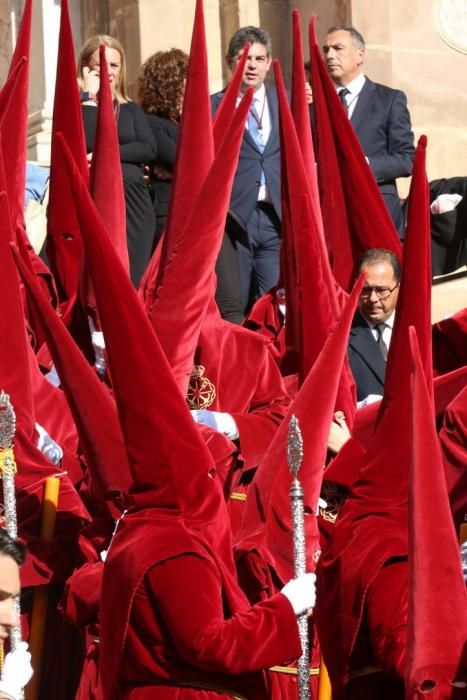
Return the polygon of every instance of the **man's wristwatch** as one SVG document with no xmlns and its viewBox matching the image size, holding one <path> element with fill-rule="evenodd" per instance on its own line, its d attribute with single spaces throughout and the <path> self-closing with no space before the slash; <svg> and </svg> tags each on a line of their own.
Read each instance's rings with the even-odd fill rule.
<svg viewBox="0 0 467 700">
<path fill-rule="evenodd" d="M 97 95 L 88 91 L 83 91 L 80 96 L 81 102 L 82 103 L 89 102 L 93 102 L 97 103 Z"/>
</svg>

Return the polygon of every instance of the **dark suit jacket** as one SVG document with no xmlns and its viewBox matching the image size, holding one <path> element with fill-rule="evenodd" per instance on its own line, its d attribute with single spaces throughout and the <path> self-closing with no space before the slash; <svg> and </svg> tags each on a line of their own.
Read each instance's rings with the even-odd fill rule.
<svg viewBox="0 0 467 700">
<path fill-rule="evenodd" d="M 430 216 L 431 226 L 432 250 L 432 271 L 434 275 L 448 274 L 467 264 L 467 177 L 453 177 L 430 181 L 430 202 L 434 201 L 440 194 L 459 194 L 464 198 L 453 211 Z"/>
<path fill-rule="evenodd" d="M 357 389 L 357 400 L 360 401 L 370 394 L 383 395 L 386 363 L 371 330 L 362 316 L 358 311 L 353 321 L 349 336 L 348 349 L 349 364 L 355 380 Z"/>
<path fill-rule="evenodd" d="M 263 153 L 259 151 L 249 131 L 245 129 L 240 151 L 238 166 L 233 185 L 231 197 L 230 208 L 236 216 L 240 218 L 246 228 L 248 222 L 256 205 L 258 191 L 260 184 L 261 172 L 263 168 L 271 199 L 275 210 L 280 219 L 281 213 L 280 170 L 280 141 L 277 93 L 275 87 L 266 84 L 266 91 L 271 122 L 271 132 Z M 211 96 L 211 106 L 214 115 L 225 92 L 220 92 Z"/>
<path fill-rule="evenodd" d="M 401 233 L 403 229 L 403 218 L 395 180 L 397 178 L 411 175 L 414 152 L 414 138 L 405 93 L 376 83 L 366 78 L 365 82 L 351 117 L 351 122 L 369 163 L 396 226 Z"/>
</svg>

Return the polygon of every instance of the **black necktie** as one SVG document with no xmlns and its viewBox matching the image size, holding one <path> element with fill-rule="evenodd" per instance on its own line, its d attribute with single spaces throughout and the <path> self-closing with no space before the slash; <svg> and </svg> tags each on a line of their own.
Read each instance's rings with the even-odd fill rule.
<svg viewBox="0 0 467 700">
<path fill-rule="evenodd" d="M 378 336 L 376 341 L 385 361 L 387 361 L 388 348 L 383 338 L 383 332 L 387 325 L 386 323 L 381 323 L 374 326 L 374 327 L 377 332 Z"/>
<path fill-rule="evenodd" d="M 346 88 L 342 88 L 338 93 L 338 96 L 345 109 L 346 113 L 348 113 L 348 105 L 345 98 L 349 93 L 350 95 L 350 90 Z"/>
</svg>

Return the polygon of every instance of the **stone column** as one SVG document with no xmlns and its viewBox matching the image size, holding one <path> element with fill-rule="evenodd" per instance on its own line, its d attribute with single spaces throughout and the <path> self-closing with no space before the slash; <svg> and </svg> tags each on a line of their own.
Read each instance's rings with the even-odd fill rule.
<svg viewBox="0 0 467 700">
<path fill-rule="evenodd" d="M 34 0 L 33 7 L 30 76 L 28 137 L 28 159 L 37 161 L 41 164 L 48 165 L 50 161 L 51 130 L 57 61 L 58 41 L 60 22 L 60 0 Z M 81 30 L 81 8 L 77 2 L 69 2 L 71 20 L 72 24 L 76 54 L 82 41 Z"/>
<path fill-rule="evenodd" d="M 13 40 L 12 33 L 10 8 L 11 4 L 8 0 L 0 0 L 0 86 L 3 86 L 7 77 L 12 53 L 12 46 Z"/>
<path fill-rule="evenodd" d="M 47 165 L 50 161 L 51 128 L 57 57 L 57 50 L 60 15 L 60 8 L 55 0 L 35 0 L 33 7 L 33 26 L 31 48 L 28 141 L 28 159 Z"/>
<path fill-rule="evenodd" d="M 467 134 L 465 128 L 467 120 L 467 92 L 464 85 L 467 47 L 467 18 L 460 8 L 466 3 L 447 0 L 414 0 L 408 4 L 406 0 L 352 0 L 352 21 L 365 37 L 367 44 L 367 57 L 364 71 L 374 80 L 402 90 L 406 93 L 416 139 L 422 133 L 428 135 L 427 165 L 428 179 L 466 175 L 465 164 L 467 160 Z M 405 195 L 408 191 L 409 179 L 399 180 L 399 190 Z"/>
</svg>

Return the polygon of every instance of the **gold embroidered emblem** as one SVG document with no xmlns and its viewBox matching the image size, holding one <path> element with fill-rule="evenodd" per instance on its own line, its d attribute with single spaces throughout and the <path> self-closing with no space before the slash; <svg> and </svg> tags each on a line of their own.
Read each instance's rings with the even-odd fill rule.
<svg viewBox="0 0 467 700">
<path fill-rule="evenodd" d="M 345 489 L 332 482 L 327 481 L 323 481 L 321 492 L 321 497 L 325 500 L 327 504 L 326 508 L 319 507 L 319 515 L 325 520 L 334 524 L 341 509 L 345 502 L 347 495 L 347 493 Z"/>
<path fill-rule="evenodd" d="M 205 367 L 201 365 L 195 365 L 191 373 L 186 400 L 190 409 L 207 409 L 213 404 L 216 398 L 216 390 L 213 384 L 208 378 L 204 376 Z"/>
</svg>

